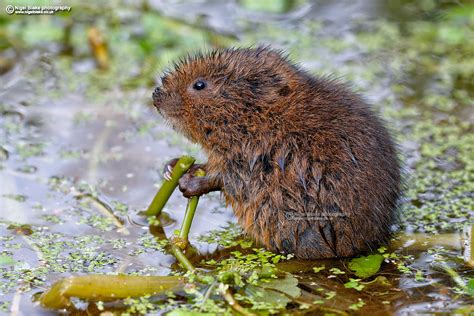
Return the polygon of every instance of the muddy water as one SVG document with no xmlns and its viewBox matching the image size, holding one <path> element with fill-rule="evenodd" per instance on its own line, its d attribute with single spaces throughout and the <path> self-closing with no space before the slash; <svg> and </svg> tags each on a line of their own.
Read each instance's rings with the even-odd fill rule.
<svg viewBox="0 0 474 316">
<path fill-rule="evenodd" d="M 0 302 L 12 302 L 8 310 L 19 310 L 23 314 L 52 314 L 32 303 L 31 296 L 61 277 L 90 273 L 136 272 L 144 274 L 165 275 L 169 273 L 174 259 L 158 250 L 144 246 L 149 234 L 136 213 L 147 207 L 162 180 L 161 171 L 165 162 L 183 154 L 190 154 L 205 162 L 205 157 L 200 150 L 170 129 L 151 106 L 151 86 L 128 90 L 112 85 L 110 89 L 89 93 L 95 87 L 86 75 L 96 70 L 90 60 L 75 61 L 67 66 L 74 78 L 63 73 L 50 52 L 26 52 L 15 61 L 13 68 L 0 77 L 0 147 L 0 180 L 0 249 L 20 263 L 23 270 L 35 270 L 43 264 L 46 252 L 42 247 L 56 247 L 54 242 L 64 242 L 55 258 L 64 264 L 45 274 L 35 274 L 35 278 L 45 282 L 38 285 L 26 275 L 15 284 L 3 285 Z M 293 261 L 281 267 L 298 275 L 305 297 L 314 298 L 319 287 L 338 292 L 334 307 L 342 303 L 351 304 L 361 296 L 367 305 L 363 311 L 372 314 L 447 311 L 469 303 L 468 299 L 454 294 L 448 289 L 455 284 L 448 275 L 433 264 L 439 253 L 427 253 L 430 236 L 408 232 L 400 237 L 401 241 L 392 243 L 390 250 L 413 257 L 410 267 L 424 272 L 423 281 L 405 276 L 397 270 L 387 266 L 379 273 L 390 281 L 390 286 L 381 286 L 362 294 L 344 288 L 342 279 L 311 273 L 312 267 L 322 265 L 344 267 L 347 262 L 339 260 L 309 263 Z M 402 23 L 416 16 L 399 6 L 384 6 L 375 1 L 353 1 L 304 3 L 290 12 L 277 13 L 251 12 L 235 3 L 215 1 L 188 3 L 150 1 L 150 7 L 182 20 L 182 11 L 188 23 L 202 18 L 206 27 L 237 37 L 249 27 L 241 20 L 298 24 L 301 19 L 317 19 L 333 37 L 350 37 L 354 31 L 351 27 L 353 21 L 382 17 Z M 212 253 L 216 246 L 196 241 L 196 237 L 235 221 L 231 210 L 225 207 L 218 193 L 202 197 L 191 231 L 191 241 L 204 253 Z M 304 65 L 314 70 L 333 68 L 362 59 L 364 55 L 357 53 L 333 55 L 315 46 L 312 59 L 304 54 Z M 435 238 L 431 246 L 444 246 L 441 253 L 461 275 L 473 275 L 457 258 L 462 254 L 461 234 L 456 232 L 441 238 Z M 179 228 L 187 200 L 175 192 L 164 210 L 172 219 L 164 224 L 167 235 Z M 376 85 L 370 92 L 370 99 L 375 102 L 387 97 L 386 92 Z M 108 218 L 101 207 L 91 201 L 98 201 L 121 221 L 118 226 Z M 101 255 L 105 265 L 91 268 L 87 261 Z M 54 240 L 31 236 L 29 229 L 40 235 L 58 233 Z M 84 253 L 77 264 L 71 262 L 77 249 Z M 404 149 L 408 157 L 415 156 L 406 142 Z M 291 49 L 291 39 L 285 44 L 277 44 Z M 21 229 L 20 224 L 30 225 Z"/>
</svg>

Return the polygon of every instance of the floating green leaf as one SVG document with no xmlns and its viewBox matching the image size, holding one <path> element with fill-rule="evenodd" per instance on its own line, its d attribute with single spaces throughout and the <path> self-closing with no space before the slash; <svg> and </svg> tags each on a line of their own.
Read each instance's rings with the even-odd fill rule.
<svg viewBox="0 0 474 316">
<path fill-rule="evenodd" d="M 176 309 L 166 314 L 169 316 L 208 316 L 213 315 L 215 314 L 195 311 L 186 310 L 182 309 Z"/>
<path fill-rule="evenodd" d="M 15 264 L 15 260 L 10 256 L 6 255 L 0 255 L 0 266 L 6 266 L 13 265 Z"/>
<path fill-rule="evenodd" d="M 317 267 L 313 267 L 313 271 L 316 273 L 317 273 L 325 269 L 326 268 L 325 265 L 324 265 Z"/>
<path fill-rule="evenodd" d="M 472 296 L 474 296 L 474 278 L 472 278 L 468 280 L 467 285 L 467 293 Z"/>
<path fill-rule="evenodd" d="M 345 274 L 346 273 L 338 268 L 331 268 L 329 271 L 335 275 Z"/>
<path fill-rule="evenodd" d="M 350 281 L 344 284 L 344 287 L 347 288 L 352 288 L 358 291 L 361 291 L 364 287 L 365 286 L 361 284 L 358 282 L 362 279 L 356 279 L 350 278 Z"/>
<path fill-rule="evenodd" d="M 381 254 L 373 254 L 375 255 L 364 256 L 357 258 L 352 259 L 349 265 L 349 269 L 353 271 L 358 277 L 363 278 L 367 278 L 375 274 L 379 271 L 381 264 L 384 258 Z"/>
</svg>

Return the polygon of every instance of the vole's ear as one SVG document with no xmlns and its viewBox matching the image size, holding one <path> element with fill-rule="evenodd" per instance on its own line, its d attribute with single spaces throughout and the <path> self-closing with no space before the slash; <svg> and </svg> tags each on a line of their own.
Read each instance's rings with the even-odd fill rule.
<svg viewBox="0 0 474 316">
<path fill-rule="evenodd" d="M 290 94 L 291 92 L 291 88 L 290 80 L 284 73 L 281 74 L 268 76 L 269 78 L 268 86 L 269 90 L 268 93 L 272 93 L 274 97 L 282 96 L 286 96 Z M 274 95 L 277 94 L 276 96 Z"/>
<path fill-rule="evenodd" d="M 259 58 L 265 59 L 265 64 L 268 68 L 260 71 L 267 72 L 261 75 L 263 77 L 268 78 L 269 82 L 266 84 L 272 86 L 272 91 L 280 96 L 287 96 L 298 87 L 299 83 L 295 75 L 299 71 L 299 67 L 292 64 L 288 55 L 285 51 L 272 49 L 268 46 L 265 46 L 256 48 L 256 56 Z"/>
<path fill-rule="evenodd" d="M 279 96 L 283 96 L 281 97 L 287 96 L 291 93 L 291 89 L 290 89 L 289 85 L 285 85 L 279 89 L 278 92 Z"/>
</svg>

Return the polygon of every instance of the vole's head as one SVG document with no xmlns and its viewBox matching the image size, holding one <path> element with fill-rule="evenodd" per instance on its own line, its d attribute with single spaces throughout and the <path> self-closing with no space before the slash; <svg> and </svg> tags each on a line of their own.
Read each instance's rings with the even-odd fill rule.
<svg viewBox="0 0 474 316">
<path fill-rule="evenodd" d="M 154 104 L 162 115 L 171 123 L 173 127 L 195 142 L 200 143 L 204 148 L 227 147 L 255 136 L 278 122 L 278 113 L 283 111 L 284 99 L 291 98 L 292 92 L 296 90 L 298 69 L 292 65 L 278 52 L 265 48 L 253 49 L 230 49 L 216 50 L 206 54 L 200 54 L 187 57 L 176 64 L 174 69 L 162 77 L 162 86 L 156 88 L 153 94 Z"/>
</svg>

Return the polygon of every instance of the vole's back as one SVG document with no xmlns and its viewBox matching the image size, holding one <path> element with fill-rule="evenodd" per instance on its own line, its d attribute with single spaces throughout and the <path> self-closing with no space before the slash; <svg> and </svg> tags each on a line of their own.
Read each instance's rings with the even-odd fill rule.
<svg viewBox="0 0 474 316">
<path fill-rule="evenodd" d="M 270 131 L 234 148 L 231 155 L 224 157 L 210 156 L 209 163 L 224 167 L 219 168 L 222 173 L 225 197 L 232 206 L 240 222 L 249 234 L 272 250 L 295 254 L 298 258 L 322 258 L 352 256 L 363 251 L 374 249 L 389 238 L 391 228 L 396 218 L 396 205 L 400 192 L 400 169 L 394 144 L 385 128 L 359 97 L 333 81 L 314 80 L 313 100 L 304 105 L 291 103 L 292 121 L 280 123 L 292 125 L 292 129 L 280 135 Z"/>
</svg>

